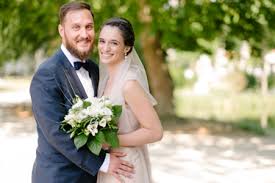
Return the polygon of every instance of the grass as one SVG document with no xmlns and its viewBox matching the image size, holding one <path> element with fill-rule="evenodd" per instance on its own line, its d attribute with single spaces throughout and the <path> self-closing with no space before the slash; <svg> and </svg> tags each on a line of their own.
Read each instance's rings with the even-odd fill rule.
<svg viewBox="0 0 275 183">
<path fill-rule="evenodd" d="M 252 131 L 258 134 L 264 134 L 267 130 L 261 128 L 260 119 L 263 114 L 268 114 L 268 132 L 271 129 L 275 130 L 275 96 L 270 95 L 265 98 L 262 97 L 261 94 L 254 92 L 245 92 L 237 94 L 235 93 L 213 93 L 208 95 L 202 96 L 194 95 L 192 91 L 185 89 L 177 89 L 174 94 L 175 96 L 175 100 L 176 112 L 177 116 L 187 118 L 197 118 L 206 120 L 210 120 L 222 122 L 231 123 L 240 128 L 245 130 Z"/>
</svg>

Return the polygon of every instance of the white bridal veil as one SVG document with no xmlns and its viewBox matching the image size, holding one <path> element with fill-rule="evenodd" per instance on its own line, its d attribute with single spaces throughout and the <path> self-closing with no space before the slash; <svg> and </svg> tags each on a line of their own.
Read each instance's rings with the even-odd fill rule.
<svg viewBox="0 0 275 183">
<path fill-rule="evenodd" d="M 144 90 L 152 104 L 152 105 L 156 105 L 158 103 L 150 93 L 149 88 L 146 72 L 144 67 L 136 51 L 133 46 L 132 51 L 128 54 L 126 58 L 121 64 L 117 72 L 117 74 L 114 80 L 114 85 L 118 85 L 124 81 L 125 79 L 128 80 L 137 80 Z M 107 82 L 109 77 L 108 74 L 107 69 L 105 64 L 101 63 L 99 65 L 100 73 L 100 77 L 98 91 L 98 95 L 102 97 Z M 113 92 L 114 87 L 111 89 Z"/>
</svg>

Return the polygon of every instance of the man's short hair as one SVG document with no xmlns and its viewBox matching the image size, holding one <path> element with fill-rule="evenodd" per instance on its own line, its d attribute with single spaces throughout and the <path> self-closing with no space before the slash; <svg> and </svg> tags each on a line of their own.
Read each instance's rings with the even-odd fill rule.
<svg viewBox="0 0 275 183">
<path fill-rule="evenodd" d="M 59 20 L 61 25 L 64 21 L 65 17 L 69 11 L 80 10 L 86 9 L 90 11 L 93 18 L 94 16 L 94 15 L 91 9 L 90 5 L 84 2 L 71 2 L 67 3 L 61 6 L 60 10 L 59 11 Z"/>
</svg>

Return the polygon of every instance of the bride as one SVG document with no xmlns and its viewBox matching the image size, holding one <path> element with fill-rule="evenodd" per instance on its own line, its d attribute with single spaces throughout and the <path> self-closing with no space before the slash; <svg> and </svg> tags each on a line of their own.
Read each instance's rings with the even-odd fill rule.
<svg viewBox="0 0 275 183">
<path fill-rule="evenodd" d="M 127 20 L 123 18 L 111 18 L 104 23 L 101 29 L 99 37 L 98 47 L 100 62 L 100 79 L 98 92 L 99 96 L 108 96 L 112 102 L 116 104 L 122 105 L 122 113 L 119 122 L 119 136 L 120 148 L 110 150 L 113 152 L 120 151 L 128 154 L 123 158 L 134 165 L 135 172 L 131 178 L 121 177 L 119 170 L 114 176 L 100 172 L 97 181 L 99 183 L 113 183 L 117 182 L 136 183 L 152 183 L 149 157 L 146 144 L 152 143 L 160 140 L 163 134 L 163 130 L 158 116 L 153 106 L 156 105 L 156 101 L 150 93 L 149 90 L 147 78 L 145 70 L 134 48 L 134 42 L 135 38 L 133 29 L 131 23 Z"/>
</svg>

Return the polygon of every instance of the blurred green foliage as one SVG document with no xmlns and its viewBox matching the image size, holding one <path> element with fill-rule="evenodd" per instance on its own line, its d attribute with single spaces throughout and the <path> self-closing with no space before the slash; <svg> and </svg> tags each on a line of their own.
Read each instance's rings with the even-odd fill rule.
<svg viewBox="0 0 275 183">
<path fill-rule="evenodd" d="M 260 124 L 259 121 L 260 120 L 250 119 L 249 118 L 247 119 L 245 119 L 247 118 L 239 120 L 237 123 L 234 123 L 234 127 L 235 126 L 246 131 L 253 132 L 259 135 L 263 135 L 267 134 L 268 129 L 263 129 Z"/>
<path fill-rule="evenodd" d="M 169 72 L 173 81 L 174 87 L 176 88 L 187 87 L 191 87 L 194 83 L 196 80 L 196 75 L 193 76 L 195 77 L 188 79 L 186 79 L 184 75 L 184 71 L 189 68 L 193 68 L 195 66 L 196 60 L 197 60 L 199 56 L 199 52 L 183 51 L 177 50 L 173 50 L 172 57 L 172 58 L 167 57 L 168 62 L 168 66 Z"/>
<path fill-rule="evenodd" d="M 256 78 L 253 74 L 245 73 L 246 81 L 247 79 L 247 84 L 246 88 L 248 89 L 252 89 L 254 90 L 260 88 L 260 83 L 259 79 Z"/>
<path fill-rule="evenodd" d="M 194 93 L 187 89 L 179 89 L 174 91 L 175 97 L 176 115 L 187 118 L 197 118 L 209 120 L 213 120 L 223 122 L 228 122 L 233 123 L 244 129 L 255 131 L 259 130 L 259 134 L 261 130 L 260 120 L 263 114 L 267 113 L 269 117 L 268 123 L 268 127 L 275 128 L 275 113 L 274 109 L 275 103 L 275 99 L 274 95 L 269 95 L 265 101 L 260 93 L 254 92 L 243 92 L 238 94 L 225 92 L 215 93 L 210 94 L 201 96 L 192 94 Z"/>
<path fill-rule="evenodd" d="M 275 4 L 273 0 L 235 0 L 231 1 L 221 0 L 201 0 L 173 1 L 177 4 L 171 4 L 172 1 L 164 0 L 155 1 L 153 0 L 119 0 L 115 1 L 101 0 L 87 0 L 92 6 L 95 13 L 95 19 L 97 31 L 102 22 L 108 18 L 115 16 L 122 16 L 128 18 L 133 24 L 135 30 L 138 36 L 143 30 L 143 22 L 147 20 L 141 19 L 140 12 L 144 11 L 148 13 L 149 17 L 153 19 L 151 26 L 151 33 L 159 36 L 162 48 L 165 50 L 168 48 L 176 48 L 182 50 L 198 51 L 209 53 L 213 52 L 212 43 L 218 38 L 228 49 L 234 49 L 238 44 L 240 40 L 247 40 L 253 48 L 253 54 L 260 56 L 263 50 L 274 47 L 275 43 L 275 38 L 274 34 L 275 26 Z M 25 52 L 32 53 L 38 49 L 43 48 L 49 53 L 54 50 L 59 46 L 59 37 L 57 32 L 58 16 L 58 9 L 66 0 L 51 1 L 37 0 L 5 0 L 0 2 L 0 62 L 12 58 L 16 58 Z"/>
<path fill-rule="evenodd" d="M 275 87 L 275 75 L 273 72 L 270 76 L 269 74 L 268 81 L 268 87 L 272 90 L 270 91 L 274 91 Z"/>
<path fill-rule="evenodd" d="M 247 73 L 244 73 L 246 78 L 246 82 L 247 82 L 245 90 L 246 89 L 255 91 L 259 90 L 261 85 L 260 78 L 255 76 L 255 75 Z M 271 92 L 272 94 L 275 88 L 275 75 L 274 73 L 270 73 L 272 74 L 268 75 L 268 87 Z"/>
</svg>

